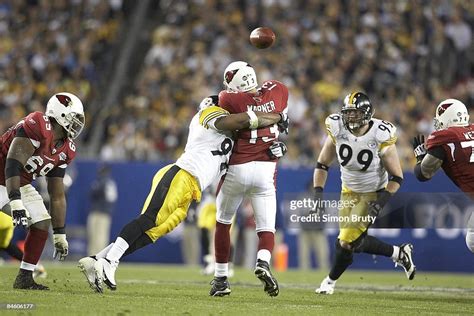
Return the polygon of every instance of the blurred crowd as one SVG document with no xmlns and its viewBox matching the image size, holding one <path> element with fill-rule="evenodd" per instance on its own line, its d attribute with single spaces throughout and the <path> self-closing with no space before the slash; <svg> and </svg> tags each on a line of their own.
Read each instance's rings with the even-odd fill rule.
<svg viewBox="0 0 474 316">
<path fill-rule="evenodd" d="M 355 1 L 333 0 L 292 1 L 287 0 L 242 1 L 197 0 L 193 1 L 162 1 L 160 9 L 165 13 L 152 35 L 152 45 L 147 54 L 133 90 L 124 100 L 107 132 L 109 144 L 102 153 L 105 159 L 175 159 L 186 143 L 187 125 L 201 99 L 222 89 L 222 74 L 227 64 L 234 60 L 245 60 L 255 66 L 260 83 L 268 79 L 278 79 L 290 87 L 289 111 L 292 122 L 290 134 L 286 139 L 290 151 L 281 163 L 288 166 L 313 165 L 325 137 L 323 120 L 327 115 L 340 109 L 344 96 L 354 90 L 362 90 L 368 94 L 375 108 L 375 117 L 390 121 L 399 127 L 399 151 L 406 169 L 411 168 L 412 158 L 411 139 L 415 134 L 431 132 L 435 106 L 444 98 L 455 96 L 471 106 L 474 96 L 474 48 L 472 32 L 474 20 L 474 1 Z M 276 42 L 271 49 L 259 50 L 249 44 L 248 35 L 253 28 L 261 25 L 270 26 L 278 36 Z"/>
<path fill-rule="evenodd" d="M 33 111 L 44 111 L 48 99 L 55 93 L 62 91 L 72 92 L 81 98 L 84 104 L 88 104 L 97 94 L 101 71 L 107 68 L 111 53 L 110 49 L 116 39 L 117 32 L 121 22 L 121 13 L 122 0 L 96 1 L 64 0 L 16 0 L 14 1 L 0 1 L 0 127 L 2 132 L 15 123 L 26 114 Z M 90 119 L 90 115 L 86 111 L 86 119 Z"/>
<path fill-rule="evenodd" d="M 274 79 L 284 82 L 290 88 L 289 111 L 292 122 L 290 134 L 283 137 L 290 150 L 281 163 L 287 166 L 312 166 L 325 138 L 324 119 L 328 114 L 339 111 L 344 96 L 354 90 L 361 90 L 368 94 L 375 108 L 375 116 L 398 125 L 400 154 L 405 168 L 410 170 L 413 161 L 410 141 L 415 134 L 431 132 L 435 106 L 443 99 L 453 97 L 460 99 L 471 108 L 474 97 L 474 48 L 472 31 L 474 23 L 474 1 L 452 0 L 411 0 L 389 1 L 367 0 L 248 0 L 232 1 L 210 0 L 162 0 L 156 8 L 153 31 L 150 35 L 151 44 L 135 80 L 120 102 L 110 110 L 110 116 L 104 123 L 104 145 L 98 155 L 105 160 L 174 160 L 183 151 L 188 131 L 188 124 L 202 98 L 222 90 L 223 70 L 233 60 L 246 60 L 256 68 L 259 81 Z M 38 109 L 55 90 L 72 90 L 87 102 L 99 93 L 94 89 L 104 67 L 110 62 L 111 46 L 116 40 L 121 21 L 121 0 L 95 1 L 64 0 L 46 1 L 0 1 L 0 128 L 5 129 L 19 113 Z M 269 49 L 259 50 L 249 44 L 248 37 L 251 30 L 262 25 L 271 27 L 277 35 L 276 43 Z M 96 125 L 89 124 L 85 133 Z"/>
</svg>

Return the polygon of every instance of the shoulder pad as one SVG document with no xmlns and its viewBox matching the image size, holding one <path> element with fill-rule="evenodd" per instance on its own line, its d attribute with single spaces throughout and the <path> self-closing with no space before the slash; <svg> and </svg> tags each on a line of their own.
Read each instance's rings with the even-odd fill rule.
<svg viewBox="0 0 474 316">
<path fill-rule="evenodd" d="M 332 139 L 334 144 L 336 141 L 336 139 L 340 132 L 342 124 L 342 118 L 340 114 L 336 113 L 337 114 L 332 114 L 328 116 L 325 120 L 326 130 L 328 134 Z"/>
<path fill-rule="evenodd" d="M 374 124 L 373 128 L 375 128 L 375 137 L 377 142 L 381 148 L 391 145 L 396 143 L 397 138 L 396 133 L 397 129 L 395 125 L 387 121 L 377 119 L 373 119 Z"/>
<path fill-rule="evenodd" d="M 444 130 L 435 131 L 431 134 L 428 137 L 426 143 L 426 149 L 428 150 L 434 147 L 449 143 L 456 139 L 456 134 L 454 133 L 449 129 L 442 129 Z"/>
</svg>

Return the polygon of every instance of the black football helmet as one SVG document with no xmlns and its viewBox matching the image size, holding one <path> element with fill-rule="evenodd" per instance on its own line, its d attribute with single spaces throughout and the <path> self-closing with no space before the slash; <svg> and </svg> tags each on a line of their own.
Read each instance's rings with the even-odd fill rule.
<svg viewBox="0 0 474 316">
<path fill-rule="evenodd" d="M 346 128 L 350 130 L 356 130 L 369 123 L 374 113 L 373 108 L 367 95 L 361 92 L 353 92 L 345 97 L 343 106 L 341 110 L 341 114 L 343 122 Z"/>
</svg>

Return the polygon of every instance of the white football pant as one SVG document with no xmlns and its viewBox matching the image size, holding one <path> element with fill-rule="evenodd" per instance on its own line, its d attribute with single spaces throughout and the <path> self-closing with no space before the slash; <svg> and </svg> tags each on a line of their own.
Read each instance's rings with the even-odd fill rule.
<svg viewBox="0 0 474 316">
<path fill-rule="evenodd" d="M 276 162 L 257 161 L 242 164 L 230 165 L 218 194 L 216 202 L 217 206 L 217 222 L 230 225 L 241 203 L 244 198 L 249 198 L 253 208 L 257 232 L 264 231 L 275 232 L 276 200 L 275 178 L 276 174 Z"/>
</svg>

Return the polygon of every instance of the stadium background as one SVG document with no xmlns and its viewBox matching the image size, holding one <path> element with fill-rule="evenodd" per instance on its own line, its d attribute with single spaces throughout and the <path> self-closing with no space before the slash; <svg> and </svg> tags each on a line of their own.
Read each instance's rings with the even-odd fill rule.
<svg viewBox="0 0 474 316">
<path fill-rule="evenodd" d="M 48 98 L 55 92 L 66 90 L 77 94 L 85 103 L 87 124 L 79 142 L 79 156 L 75 167 L 77 175 L 69 193 L 68 225 L 70 232 L 72 256 L 84 255 L 86 241 L 81 231 L 88 212 L 87 188 L 96 175 L 98 162 L 111 162 L 114 177 L 119 184 L 119 199 L 114 215 L 112 236 L 116 235 L 123 224 L 138 213 L 154 171 L 168 161 L 173 161 L 182 151 L 187 137 L 187 125 L 201 99 L 222 89 L 222 71 L 230 61 L 244 59 L 255 67 L 260 82 L 273 77 L 290 86 L 291 134 L 283 138 L 290 150 L 279 165 L 279 199 L 287 192 L 303 191 L 311 176 L 311 169 L 325 137 L 323 121 L 328 114 L 339 111 L 342 97 L 354 89 L 366 91 L 375 107 L 376 116 L 398 125 L 399 150 L 408 181 L 402 190 L 449 192 L 458 191 L 445 176 L 441 175 L 421 189 L 410 174 L 414 163 L 410 139 L 417 134 L 431 132 L 434 109 L 440 100 L 450 97 L 460 98 L 472 110 L 474 95 L 474 53 L 472 37 L 474 6 L 472 1 L 222 1 L 133 1 L 129 0 L 91 1 L 1 1 L 0 6 L 0 129 L 4 131 L 30 111 L 43 110 Z M 434 232 L 416 242 L 416 247 L 423 249 L 416 260 L 423 260 L 419 269 L 436 270 L 473 271 L 473 266 L 461 234 L 452 240 L 441 238 Z M 179 238 L 170 237 L 128 259 L 164 262 L 181 262 L 178 248 Z M 255 26 L 270 25 L 277 33 L 277 42 L 270 50 L 257 50 L 248 44 L 248 34 Z M 370 257 L 355 267 L 388 268 L 388 263 L 374 262 Z M 338 175 L 334 173 L 329 184 L 330 191 L 337 192 Z M 286 234 L 285 239 L 293 250 L 295 235 Z M 296 264 L 297 254 L 290 251 L 290 267 Z M 459 257 L 455 265 L 449 265 L 444 258 Z M 402 238 L 396 237 L 387 241 L 399 242 Z"/>
</svg>

